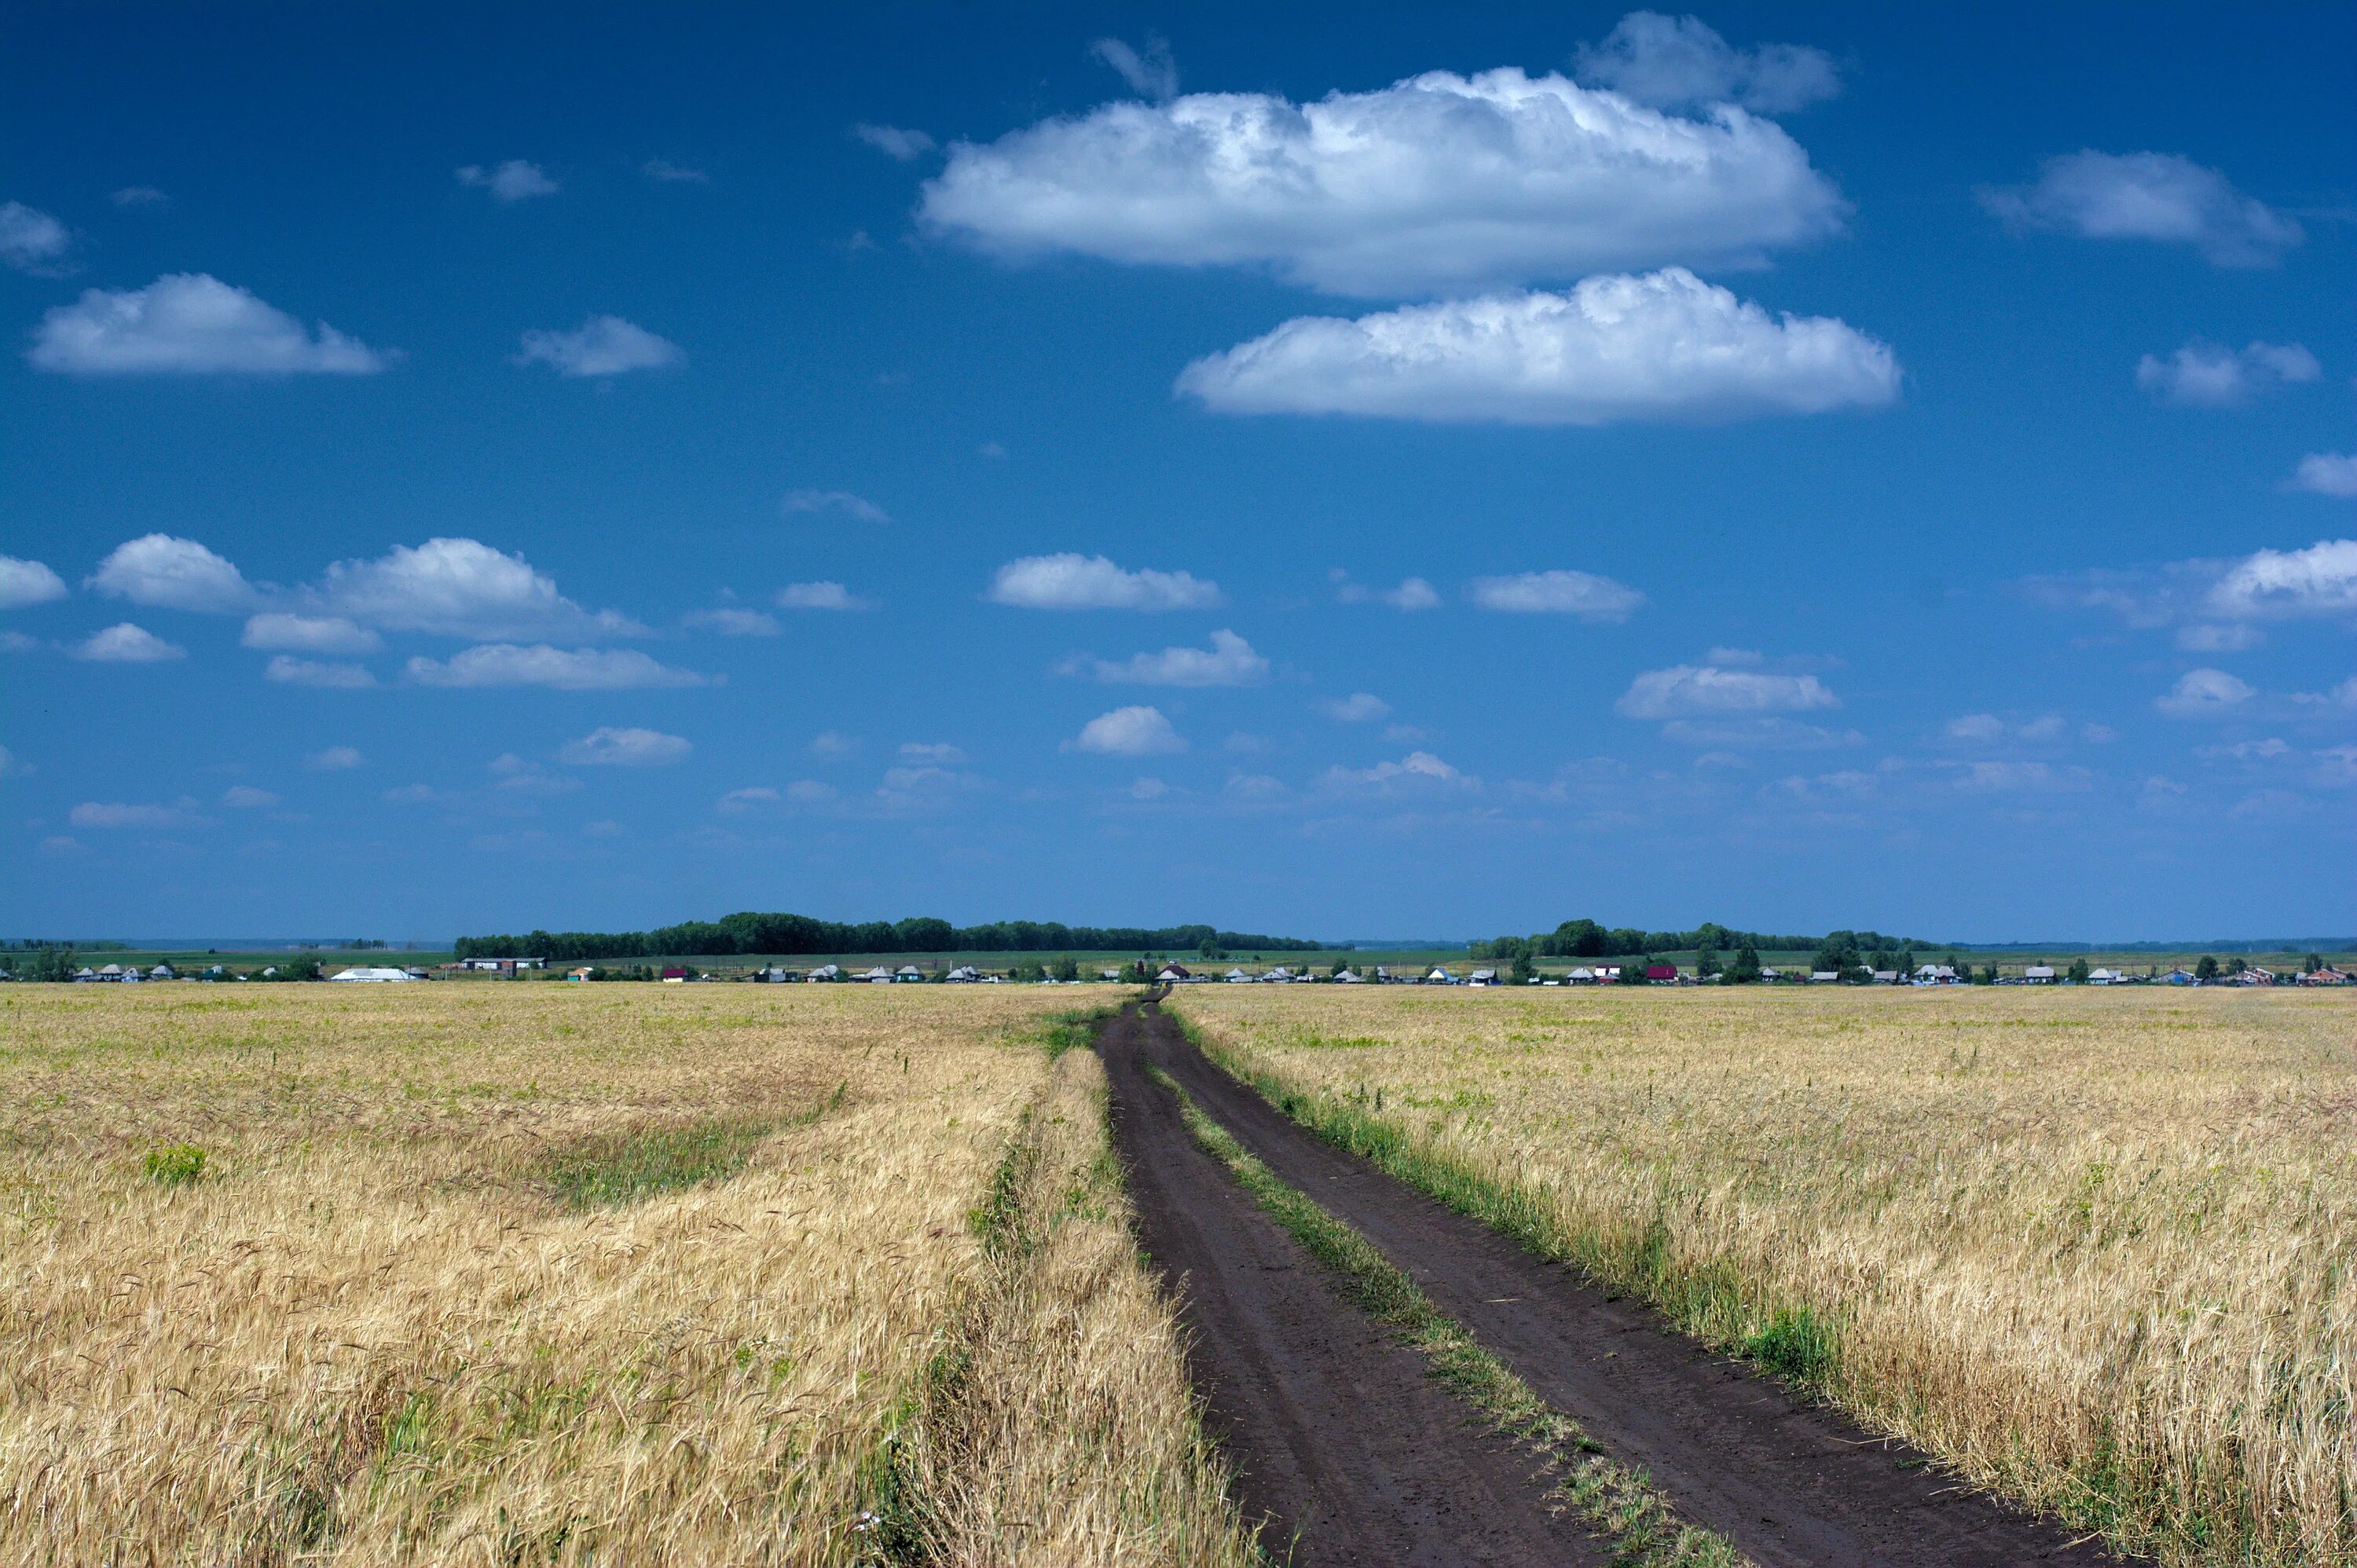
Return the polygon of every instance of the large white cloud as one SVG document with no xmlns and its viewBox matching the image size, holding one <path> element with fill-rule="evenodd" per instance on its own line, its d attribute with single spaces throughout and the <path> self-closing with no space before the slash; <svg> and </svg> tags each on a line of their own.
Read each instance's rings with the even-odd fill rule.
<svg viewBox="0 0 2357 1568">
<path fill-rule="evenodd" d="M 565 690 L 607 690 L 686 687 L 714 683 L 711 677 L 662 664 L 636 650 L 562 649 L 544 644 L 528 646 L 497 643 L 465 649 L 443 662 L 418 656 L 408 660 L 404 674 L 414 684 L 441 687 L 478 687 L 542 686 Z"/>
<path fill-rule="evenodd" d="M 507 554 L 472 539 L 436 537 L 417 547 L 397 546 L 380 558 L 333 563 L 307 596 L 331 614 L 384 628 L 490 640 L 548 638 L 578 639 L 645 635 L 645 628 L 613 611 L 589 612 L 559 593 L 553 580 L 533 569 L 521 553 Z"/>
<path fill-rule="evenodd" d="M 1469 596 L 1481 607 L 1498 612 L 1568 614 L 1591 622 L 1619 623 L 1626 620 L 1645 603 L 1645 595 L 1610 578 L 1575 570 L 1551 570 L 1475 579 L 1468 587 Z"/>
<path fill-rule="evenodd" d="M 129 541 L 112 551 L 84 585 L 109 596 L 124 598 L 144 606 L 210 613 L 235 613 L 258 603 L 260 595 L 234 564 L 198 542 L 157 532 Z"/>
<path fill-rule="evenodd" d="M 1322 787 L 1330 792 L 1393 798 L 1404 795 L 1479 789 L 1480 782 L 1432 753 L 1418 750 L 1395 762 L 1387 759 L 1362 770 L 1331 767 L 1318 779 Z"/>
<path fill-rule="evenodd" d="M 1716 420 L 1887 404 L 1899 395 L 1900 368 L 1890 349 L 1834 317 L 1783 316 L 1781 319 L 1679 267 L 1640 276 L 1611 274 L 1587 279 L 1566 293 L 1524 292 L 1408 306 L 1357 318 L 1297 317 L 1261 338 L 1194 361 L 1179 376 L 1177 388 L 1222 413 L 1340 413 L 1429 421 L 1593 425 L 1629 420 Z"/>
<path fill-rule="evenodd" d="M 1708 715 L 1760 714 L 1838 708 L 1838 698 L 1813 675 L 1775 674 L 1750 669 L 1683 665 L 1639 673 L 1627 693 L 1616 703 L 1616 711 L 1629 718 L 1666 720 Z"/>
<path fill-rule="evenodd" d="M 1230 629 L 1211 632 L 1210 650 L 1175 645 L 1156 653 L 1140 653 L 1125 661 L 1093 660 L 1094 679 L 1107 683 L 1131 683 L 1190 688 L 1257 685 L 1268 679 L 1269 660 L 1254 650 L 1247 640 Z"/>
<path fill-rule="evenodd" d="M 0 263 L 26 271 L 46 272 L 56 266 L 70 244 L 70 235 L 66 226 L 51 215 L 13 200 L 0 205 Z"/>
<path fill-rule="evenodd" d="M 1749 49 L 1736 49 L 1700 18 L 1640 11 L 1627 14 L 1600 45 L 1581 45 L 1577 52 L 1578 77 L 1585 83 L 1611 90 L 1631 100 L 1660 109 L 1682 109 L 1730 102 L 1761 113 L 1787 113 L 1837 94 L 1841 84 L 1832 58 L 1820 48 L 1786 44 L 1763 44 Z"/>
<path fill-rule="evenodd" d="M 1169 573 L 1150 569 L 1125 571 L 1103 556 L 1085 557 L 1074 552 L 1011 561 L 998 568 L 986 596 L 994 603 L 1035 609 L 1115 608 L 1151 611 L 1216 607 L 1222 601 L 1217 585 L 1183 572 Z"/>
<path fill-rule="evenodd" d="M 2027 187 L 1984 189 L 1980 197 L 1987 209 L 2016 227 L 2054 230 L 2096 239 L 2139 239 L 2193 245 L 2217 266 L 2266 266 L 2305 238 L 2301 225 L 2237 190 L 2223 174 L 2179 156 L 2149 152 L 2116 156 L 2089 149 L 2043 161 L 2038 180 Z"/>
<path fill-rule="evenodd" d="M 377 633 L 341 617 L 309 617 L 284 612 L 267 612 L 249 618 L 240 640 L 244 647 L 254 650 L 349 654 L 372 651 L 382 645 Z"/>
<path fill-rule="evenodd" d="M 2322 371 L 2313 354 L 2301 345 L 2276 345 L 2255 340 L 2241 350 L 2198 339 L 2182 346 L 2166 360 L 2148 354 L 2140 359 L 2136 372 L 2136 385 L 2158 400 L 2181 406 L 2220 408 L 2243 406 L 2258 394 L 2284 384 L 2316 381 Z"/>
<path fill-rule="evenodd" d="M 984 145 L 955 143 L 943 173 L 925 185 L 920 214 L 926 226 L 1008 255 L 1069 251 L 1129 263 L 1265 265 L 1286 280 L 1351 295 L 1412 295 L 1575 278 L 1602 269 L 1684 262 L 1694 265 L 1757 264 L 1771 251 L 1820 239 L 1840 229 L 1845 203 L 1781 127 L 1729 106 L 1697 120 L 1670 116 L 1612 94 L 1509 68 L 1466 77 L 1443 70 L 1299 106 L 1266 93 L 1189 94 L 1162 103 L 1113 102 L 1080 118 L 1049 120 Z"/>
<path fill-rule="evenodd" d="M 41 562 L 0 555 L 0 609 L 11 609 L 50 601 L 67 596 L 69 589 L 56 572 Z"/>
<path fill-rule="evenodd" d="M 694 749 L 686 738 L 640 727 L 601 726 L 585 737 L 567 743 L 559 753 L 564 761 L 576 765 L 643 767 L 667 765 L 683 759 Z"/>
<path fill-rule="evenodd" d="M 677 345 L 619 317 L 603 315 L 589 317 L 579 328 L 571 331 L 533 330 L 522 333 L 518 364 L 546 363 L 566 377 L 603 378 L 635 371 L 662 368 L 682 362 L 685 356 Z"/>
<path fill-rule="evenodd" d="M 1074 740 L 1065 743 L 1065 749 L 1116 756 L 1132 757 L 1184 751 L 1188 745 L 1167 718 L 1157 707 L 1139 705 L 1115 709 L 1089 721 Z"/>
<path fill-rule="evenodd" d="M 2325 541 L 2299 551 L 2262 550 L 2234 564 L 2210 590 L 2204 604 L 2210 614 L 2231 619 L 2327 617 L 2357 613 L 2357 539 Z"/>
<path fill-rule="evenodd" d="M 186 650 L 128 621 L 99 630 L 70 650 L 73 658 L 91 662 L 138 664 L 174 661 L 186 658 Z"/>
<path fill-rule="evenodd" d="M 299 321 L 246 291 L 204 274 L 166 274 L 144 289 L 114 291 L 90 289 L 75 304 L 52 307 L 43 317 L 27 358 L 39 370 L 82 375 L 233 373 L 366 375 L 384 370 L 385 356 L 323 323 L 308 332 Z"/>
</svg>

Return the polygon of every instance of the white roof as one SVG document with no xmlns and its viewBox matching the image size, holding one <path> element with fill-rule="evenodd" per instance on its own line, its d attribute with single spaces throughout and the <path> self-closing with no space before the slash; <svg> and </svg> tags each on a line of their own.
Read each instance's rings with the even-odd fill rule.
<svg viewBox="0 0 2357 1568">
<path fill-rule="evenodd" d="M 380 983 L 410 982 L 414 978 L 404 970 L 398 968 L 361 966 L 346 969 L 330 977 L 335 982 L 376 982 Z"/>
</svg>

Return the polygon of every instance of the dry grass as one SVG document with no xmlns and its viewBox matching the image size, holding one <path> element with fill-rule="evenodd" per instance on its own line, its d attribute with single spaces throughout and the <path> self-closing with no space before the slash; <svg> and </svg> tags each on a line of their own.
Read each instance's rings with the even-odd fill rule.
<svg viewBox="0 0 2357 1568">
<path fill-rule="evenodd" d="M 1173 998 L 1215 1049 L 1334 1136 L 1355 1141 L 1459 1203 L 1654 1298 L 1694 1331 L 1739 1348 L 1932 1450 L 1970 1476 L 2174 1563 L 2357 1563 L 2357 1447 L 2351 1418 L 2357 1347 L 2357 1086 L 2350 1006 L 2340 997 L 2260 992 L 1451 992 L 1202 987 Z"/>
<path fill-rule="evenodd" d="M 1072 1121 L 1086 1067 L 1050 1069 L 1040 1032 L 1073 995 L 972 989 L 514 987 L 9 988 L 0 993 L 0 1563 L 850 1563 L 892 1561 L 925 1547 L 950 1562 L 1076 1561 L 993 1534 L 936 1461 L 974 1437 L 938 1397 L 943 1366 L 962 1357 L 989 1368 L 1008 1273 L 976 1221 L 1012 1143 L 1041 1146 L 1040 1117 L 1066 1116 L 1078 1152 L 1024 1156 L 1058 1170 L 1102 1145 L 1102 1122 Z M 1030 1369 L 1039 1423 L 997 1439 L 1028 1477 L 1014 1506 L 1085 1510 L 1101 1563 L 1229 1562 L 1239 1551 L 1175 1374 L 1168 1321 L 1126 1254 L 1098 1237 L 1090 1267 L 1014 1273 L 1067 1334 L 1053 1365 Z M 1111 1434 L 1136 1446 L 1130 1475 L 1034 1462 Z M 1112 1426 L 1088 1398 L 1124 1390 Z"/>
</svg>

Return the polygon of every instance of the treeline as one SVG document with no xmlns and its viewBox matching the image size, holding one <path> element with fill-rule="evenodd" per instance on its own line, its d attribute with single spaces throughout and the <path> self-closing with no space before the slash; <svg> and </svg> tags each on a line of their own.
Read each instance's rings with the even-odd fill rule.
<svg viewBox="0 0 2357 1568">
<path fill-rule="evenodd" d="M 1196 953 L 1241 950 L 1276 951 L 1322 950 L 1326 944 L 1314 940 L 1223 931 L 1207 924 L 1153 929 L 1075 927 L 1055 922 L 1006 921 L 963 928 L 933 917 L 848 924 L 785 913 L 739 912 L 715 921 L 691 921 L 641 932 L 553 932 L 538 929 L 521 935 L 460 936 L 454 946 L 456 958 L 541 958 L 567 963 L 678 955 L 777 955 L 1146 950 Z"/>
<path fill-rule="evenodd" d="M 1471 944 L 1470 958 L 1512 961 L 1535 958 L 1600 958 L 1645 956 L 1667 952 L 1824 951 L 1841 953 L 1900 953 L 1930 950 L 1938 945 L 1918 939 L 1887 936 L 1878 932 L 1842 930 L 1822 935 L 1783 935 L 1738 930 L 1710 922 L 1686 931 L 1649 931 L 1628 928 L 1605 928 L 1599 922 L 1583 918 L 1565 921 L 1552 931 L 1525 937 L 1507 936 Z"/>
</svg>

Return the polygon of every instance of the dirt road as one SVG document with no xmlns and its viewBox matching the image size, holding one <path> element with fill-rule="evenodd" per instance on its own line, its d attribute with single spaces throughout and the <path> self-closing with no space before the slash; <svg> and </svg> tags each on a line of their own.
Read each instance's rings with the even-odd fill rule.
<svg viewBox="0 0 2357 1568">
<path fill-rule="evenodd" d="M 1686 1519 L 1721 1533 L 1763 1568 L 2002 1568 L 2029 1563 L 2096 1565 L 2120 1560 L 1966 1489 L 1902 1445 L 1886 1442 L 1667 1329 L 1641 1305 L 1608 1294 L 1312 1136 L 1208 1061 L 1152 1006 L 1125 1010 L 1100 1039 L 1113 1090 L 1116 1144 L 1131 1170 L 1146 1249 L 1169 1276 L 1184 1276 L 1200 1381 L 1241 1461 L 1246 1501 L 1302 1531 L 1302 1562 L 1569 1562 L 1557 1546 L 1506 1534 L 1478 1547 L 1469 1537 L 1426 1557 L 1349 1534 L 1394 1480 L 1370 1466 L 1390 1420 L 1412 1421 L 1407 1447 L 1386 1461 L 1440 1486 L 1451 1463 L 1479 1457 L 1491 1487 L 1514 1463 L 1409 1391 L 1421 1369 L 1324 1286 L 1310 1262 L 1188 1138 L 1168 1099 L 1144 1076 L 1146 1062 L 1160 1066 L 1271 1169 L 1359 1230 L 1549 1402 L 1578 1421 L 1612 1457 L 1646 1470 Z M 1445 1530 L 1464 1512 L 1418 1520 Z M 1554 1527 L 1555 1542 L 1578 1535 L 1568 1522 Z M 1489 1515 L 1497 1503 L 1463 1499 Z M 1344 1555 L 1317 1553 L 1330 1540 Z"/>
<path fill-rule="evenodd" d="M 1534 1466 L 1514 1445 L 1475 1426 L 1473 1411 L 1427 1375 L 1425 1361 L 1339 1295 L 1318 1263 L 1191 1140 L 1169 1095 L 1145 1078 L 1144 1062 L 1167 1057 L 1168 1021 L 1130 1009 L 1106 1026 L 1099 1043 L 1111 1082 L 1115 1147 L 1124 1160 L 1146 1250 L 1181 1300 L 1191 1337 L 1190 1369 L 1210 1407 L 1211 1423 L 1238 1469 L 1238 1493 L 1249 1517 L 1271 1520 L 1263 1540 L 1275 1559 L 1304 1565 L 1603 1564 L 1577 1519 L 1551 1517 Z"/>
</svg>

